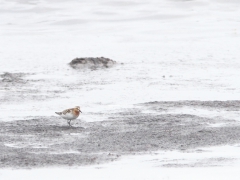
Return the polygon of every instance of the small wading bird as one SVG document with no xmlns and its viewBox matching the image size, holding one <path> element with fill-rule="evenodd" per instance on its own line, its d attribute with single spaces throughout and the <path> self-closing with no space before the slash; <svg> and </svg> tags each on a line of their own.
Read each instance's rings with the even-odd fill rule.
<svg viewBox="0 0 240 180">
<path fill-rule="evenodd" d="M 62 118 L 66 119 L 68 124 L 70 125 L 68 126 L 71 126 L 70 122 L 75 119 L 79 116 L 80 112 L 82 113 L 79 106 L 77 106 L 74 108 L 67 109 L 61 112 L 54 112 L 57 114 L 61 116 Z"/>
</svg>

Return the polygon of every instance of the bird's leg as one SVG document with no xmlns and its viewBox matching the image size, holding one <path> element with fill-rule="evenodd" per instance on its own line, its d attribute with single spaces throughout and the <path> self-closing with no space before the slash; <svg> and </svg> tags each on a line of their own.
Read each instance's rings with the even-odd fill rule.
<svg viewBox="0 0 240 180">
<path fill-rule="evenodd" d="M 68 121 L 69 127 L 72 127 L 70 123 L 72 121 L 70 120 Z"/>
</svg>

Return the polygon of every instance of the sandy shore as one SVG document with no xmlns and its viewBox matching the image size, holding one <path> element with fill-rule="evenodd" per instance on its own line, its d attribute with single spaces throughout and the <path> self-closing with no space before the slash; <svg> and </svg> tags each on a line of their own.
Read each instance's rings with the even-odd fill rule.
<svg viewBox="0 0 240 180">
<path fill-rule="evenodd" d="M 215 110 L 228 111 L 235 111 L 240 105 L 240 101 L 179 101 L 171 102 L 164 101 L 162 102 L 153 102 L 135 105 L 139 108 L 126 109 L 120 112 L 105 114 L 109 120 L 96 122 L 81 122 L 79 119 L 73 122 L 73 127 L 68 127 L 66 121 L 54 116 L 46 117 L 39 117 L 29 120 L 21 120 L 9 122 L 0 122 L 1 127 L 0 132 L 1 143 L 0 168 L 30 168 L 51 166 L 54 167 L 99 164 L 116 160 L 123 155 L 127 155 L 142 154 L 161 150 L 166 151 L 177 150 L 183 152 L 191 149 L 202 152 L 201 148 L 229 144 L 239 144 L 240 129 L 239 122 L 233 119 L 227 119 L 216 117 L 204 117 L 199 115 L 179 113 L 168 113 L 166 109 L 177 108 L 185 108 L 187 107 L 191 109 L 204 108 Z M 198 167 L 207 166 L 211 160 L 217 165 L 219 161 L 229 161 L 228 158 L 223 157 L 218 159 L 206 159 L 204 163 L 188 164 L 179 164 L 176 162 L 163 164 L 164 167 L 190 167 L 194 166 Z M 152 111 L 150 113 L 142 112 L 144 110 Z"/>
</svg>

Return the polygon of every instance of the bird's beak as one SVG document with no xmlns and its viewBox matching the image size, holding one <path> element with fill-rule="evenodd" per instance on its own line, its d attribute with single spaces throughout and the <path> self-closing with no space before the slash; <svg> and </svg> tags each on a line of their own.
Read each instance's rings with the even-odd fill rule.
<svg viewBox="0 0 240 180">
<path fill-rule="evenodd" d="M 81 109 L 80 112 L 82 113 Z"/>
</svg>

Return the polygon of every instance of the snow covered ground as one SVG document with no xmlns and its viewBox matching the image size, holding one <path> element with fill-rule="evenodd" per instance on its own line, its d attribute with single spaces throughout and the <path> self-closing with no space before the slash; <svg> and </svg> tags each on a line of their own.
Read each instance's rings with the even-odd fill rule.
<svg viewBox="0 0 240 180">
<path fill-rule="evenodd" d="M 193 106 L 179 107 L 171 106 L 165 111 L 157 112 L 151 109 L 146 109 L 135 104 L 152 102 L 190 100 L 213 101 L 240 100 L 240 62 L 240 27 L 239 23 L 240 11 L 240 2 L 236 0 L 130 0 L 124 1 L 106 0 L 86 1 L 60 0 L 0 0 L 0 75 L 6 73 L 17 73 L 21 81 L 9 83 L 2 81 L 4 77 L 0 77 L 0 106 L 1 112 L 0 119 L 1 123 L 19 120 L 30 120 L 40 117 L 46 117 L 51 118 L 55 112 L 73 106 L 80 105 L 83 113 L 80 119 L 85 123 L 109 120 L 109 112 L 117 114 L 130 108 L 140 108 L 142 113 L 151 114 L 189 114 L 221 121 L 207 125 L 214 127 L 225 126 L 239 126 L 239 110 L 232 105 L 231 110 L 225 109 L 202 107 L 193 108 Z M 70 168 L 47 168 L 27 170 L 0 170 L 0 179 L 41 179 L 54 176 L 60 179 L 80 179 L 225 179 L 229 179 L 229 173 L 232 179 L 239 179 L 239 144 L 199 148 L 206 151 L 183 152 L 176 150 L 150 152 L 136 155 L 126 155 L 113 162 L 104 164 Z M 116 66 L 108 69 L 88 70 L 75 70 L 68 66 L 69 61 L 77 57 L 101 57 L 107 57 L 119 62 Z M 163 161 L 172 162 L 170 167 L 163 167 Z M 210 163 L 205 161 L 210 158 Z"/>
</svg>

